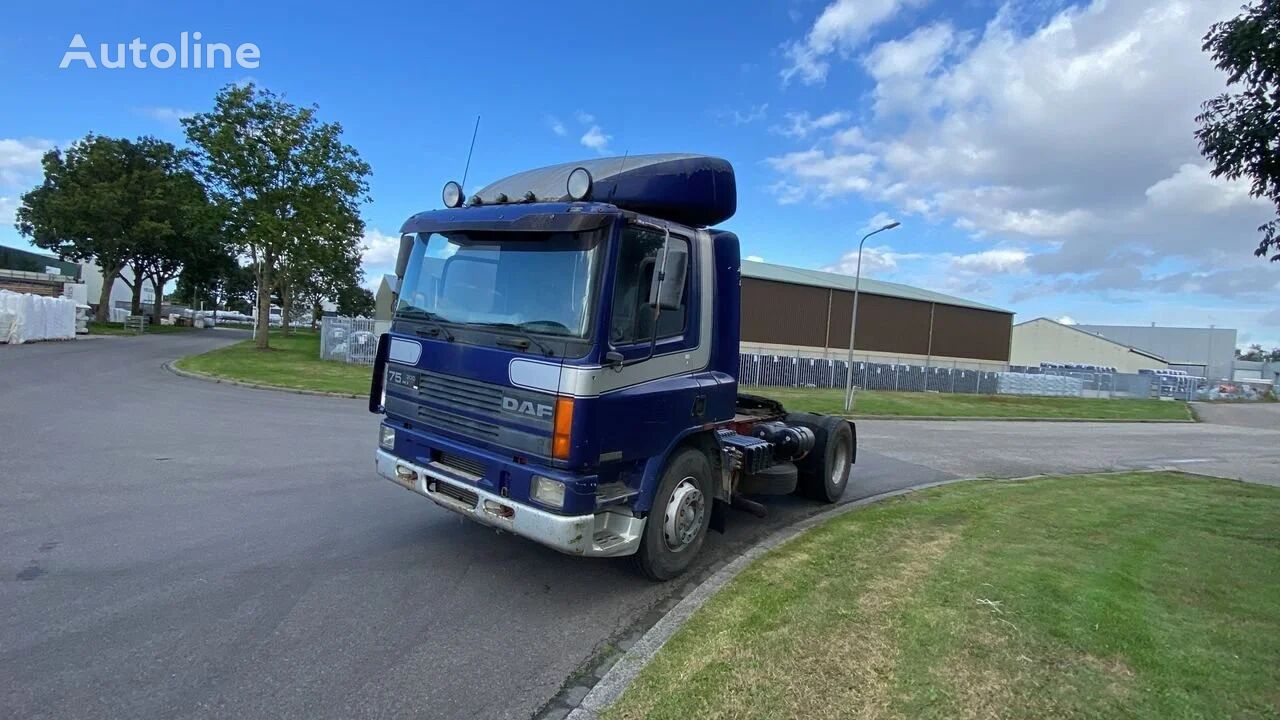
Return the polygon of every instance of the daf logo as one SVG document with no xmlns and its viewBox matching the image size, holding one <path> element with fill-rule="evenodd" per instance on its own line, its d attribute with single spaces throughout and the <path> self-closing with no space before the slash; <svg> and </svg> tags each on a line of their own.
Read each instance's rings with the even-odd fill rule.
<svg viewBox="0 0 1280 720">
<path fill-rule="evenodd" d="M 519 400 L 515 398 L 502 397 L 502 407 L 504 411 L 514 413 L 522 414 L 539 418 L 547 418 L 551 417 L 553 413 L 553 409 L 551 405 L 537 403 L 527 400 Z"/>
</svg>

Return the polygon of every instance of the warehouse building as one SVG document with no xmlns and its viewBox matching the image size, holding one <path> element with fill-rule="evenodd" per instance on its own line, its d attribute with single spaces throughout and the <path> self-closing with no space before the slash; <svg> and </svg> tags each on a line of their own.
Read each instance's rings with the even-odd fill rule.
<svg viewBox="0 0 1280 720">
<path fill-rule="evenodd" d="M 1122 373 L 1135 373 L 1143 369 L 1167 369 L 1170 363 L 1157 354 L 1122 343 L 1085 330 L 1080 326 L 1061 324 L 1044 317 L 1013 325 L 1010 365 L 1037 367 L 1042 363 L 1094 365 L 1113 368 Z"/>
<path fill-rule="evenodd" d="M 1237 341 L 1237 330 L 1226 328 L 1161 327 L 1153 325 L 1146 326 L 1078 325 L 1079 329 L 1098 335 L 1122 344 L 1142 349 L 1166 359 L 1171 369 L 1185 370 L 1188 374 L 1217 380 L 1234 378 L 1234 353 Z"/>
<path fill-rule="evenodd" d="M 990 370 L 1004 369 L 1009 364 L 1012 323 L 1012 312 L 916 287 L 863 278 L 859 290 L 855 361 L 883 362 Z M 843 358 L 848 350 L 855 278 L 847 275 L 744 260 L 741 275 L 741 352 L 749 353 Z"/>
</svg>

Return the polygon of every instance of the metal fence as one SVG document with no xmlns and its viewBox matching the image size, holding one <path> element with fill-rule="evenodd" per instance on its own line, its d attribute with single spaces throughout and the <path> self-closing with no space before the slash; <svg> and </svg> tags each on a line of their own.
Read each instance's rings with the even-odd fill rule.
<svg viewBox="0 0 1280 720">
<path fill-rule="evenodd" d="M 854 362 L 853 367 L 854 384 L 862 389 L 981 394 L 993 394 L 997 392 L 1000 373 L 950 367 L 929 367 L 896 363 Z M 740 355 L 739 383 L 745 385 L 785 387 L 844 388 L 847 380 L 849 367 L 847 360 L 744 353 Z"/>
<path fill-rule="evenodd" d="M 321 332 L 320 355 L 321 359 L 368 365 L 373 363 L 378 342 L 374 319 L 327 316 L 321 319 Z"/>
<path fill-rule="evenodd" d="M 1204 393 L 1203 381 L 1197 383 L 1198 378 L 1177 378 L 1150 375 L 1014 366 L 1007 371 L 987 371 L 940 366 L 929 366 L 894 363 L 854 362 L 853 367 L 854 385 L 862 389 L 975 394 L 1016 394 L 1121 399 L 1167 398 L 1193 400 Z M 744 385 L 783 387 L 844 388 L 849 366 L 844 359 L 743 353 L 740 357 L 739 382 Z"/>
</svg>

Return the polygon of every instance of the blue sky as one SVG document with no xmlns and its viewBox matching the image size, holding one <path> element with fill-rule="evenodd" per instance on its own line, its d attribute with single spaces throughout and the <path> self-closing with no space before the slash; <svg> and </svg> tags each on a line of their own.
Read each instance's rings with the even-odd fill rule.
<svg viewBox="0 0 1280 720">
<path fill-rule="evenodd" d="M 92 132 L 183 140 L 177 117 L 208 108 L 219 86 L 251 78 L 299 103 L 316 104 L 373 167 L 366 269 L 371 278 L 392 263 L 394 236 L 405 216 L 440 204 L 440 186 L 461 175 L 473 120 L 482 117 L 468 188 L 525 168 L 603 154 L 693 151 L 726 157 L 738 171 L 739 212 L 727 225 L 742 237 L 744 254 L 779 263 L 849 272 L 860 232 L 892 217 L 904 225 L 869 241 L 863 269 L 868 275 L 951 293 L 1017 311 L 1018 320 L 1066 316 L 1081 322 L 1239 327 L 1242 341 L 1280 346 L 1280 268 L 1250 255 L 1269 207 L 1248 197 L 1242 185 L 1211 179 L 1191 137 L 1198 102 L 1223 88 L 1223 80 L 1197 48 L 1207 25 L 1234 12 L 1240 0 L 1114 0 L 1110 2 L 887 0 L 796 0 L 776 3 L 266 3 L 21 3 L 7 9 L 0 44 L 0 243 L 25 247 L 10 220 L 19 195 L 38 181 L 39 152 Z M 176 43 L 182 31 L 202 33 L 204 42 L 255 43 L 262 53 L 257 69 L 58 68 L 76 32 L 96 54 L 99 43 Z"/>
</svg>

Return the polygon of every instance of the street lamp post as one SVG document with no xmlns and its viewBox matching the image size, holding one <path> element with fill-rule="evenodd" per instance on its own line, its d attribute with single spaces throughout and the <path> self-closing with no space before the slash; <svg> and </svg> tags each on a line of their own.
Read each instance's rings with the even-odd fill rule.
<svg viewBox="0 0 1280 720">
<path fill-rule="evenodd" d="M 844 408 L 845 412 L 851 412 L 854 392 L 853 377 L 853 361 L 856 331 L 858 302 L 860 286 L 861 263 L 864 244 L 868 238 L 878 233 L 898 227 L 901 223 L 894 221 L 864 235 L 859 243 L 855 281 L 848 353 L 847 358 L 847 372 Z"/>
</svg>

